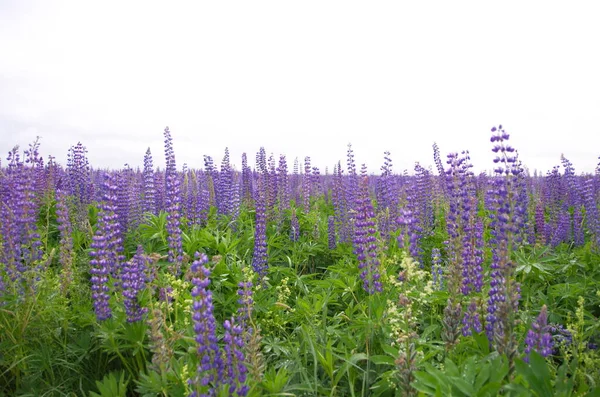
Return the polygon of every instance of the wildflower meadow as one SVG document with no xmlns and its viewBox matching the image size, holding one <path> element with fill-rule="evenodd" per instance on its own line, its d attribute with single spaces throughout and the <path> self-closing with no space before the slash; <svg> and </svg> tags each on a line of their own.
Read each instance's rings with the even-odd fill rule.
<svg viewBox="0 0 600 397">
<path fill-rule="evenodd" d="M 493 171 L 476 174 L 468 151 L 446 153 L 434 143 L 429 157 L 403 173 L 393 168 L 393 147 L 382 154 L 380 172 L 371 174 L 348 144 L 347 157 L 322 170 L 312 165 L 310 156 L 293 160 L 262 146 L 258 153 L 244 153 L 238 170 L 226 147 L 221 161 L 205 154 L 194 169 L 177 161 L 177 132 L 164 128 L 164 153 L 142 152 L 121 169 L 101 169 L 90 163 L 85 143 L 77 143 L 66 153 L 42 154 L 41 140 L 30 143 L 24 151 L 18 145 L 0 162 L 0 396 L 545 396 L 600 396 L 600 162 L 594 174 L 579 173 L 569 158 L 557 158 L 557 166 L 546 172 L 530 171 L 510 143 L 509 129 L 499 125 L 489 130 L 489 163 L 476 166 Z M 153 166 L 156 155 L 166 160 L 164 169 Z"/>
</svg>

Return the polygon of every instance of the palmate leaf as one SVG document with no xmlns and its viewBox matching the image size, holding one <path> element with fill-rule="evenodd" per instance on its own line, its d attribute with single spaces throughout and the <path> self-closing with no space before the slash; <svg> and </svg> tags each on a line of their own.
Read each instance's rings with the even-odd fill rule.
<svg viewBox="0 0 600 397">
<path fill-rule="evenodd" d="M 94 392 L 90 392 L 90 397 L 126 397 L 127 393 L 127 388 L 129 381 L 125 379 L 125 373 L 123 371 L 116 373 L 120 375 L 118 378 L 115 372 L 112 372 L 107 375 L 100 381 L 96 381 L 96 385 L 98 389 L 99 393 Z"/>
</svg>

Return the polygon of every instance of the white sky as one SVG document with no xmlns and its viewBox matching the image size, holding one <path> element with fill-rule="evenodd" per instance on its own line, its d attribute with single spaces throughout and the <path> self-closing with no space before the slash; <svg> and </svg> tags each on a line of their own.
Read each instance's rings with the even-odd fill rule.
<svg viewBox="0 0 600 397">
<path fill-rule="evenodd" d="M 561 152 L 574 163 L 577 172 L 593 172 L 600 154 L 600 1 L 555 2 L 551 1 L 439 1 L 237 1 L 50 1 L 0 0 L 0 153 L 4 159 L 9 149 L 19 143 L 23 148 L 39 134 L 42 138 L 42 152 L 66 163 L 67 148 L 81 140 L 87 147 L 92 165 L 102 167 L 141 166 L 145 150 L 150 145 L 156 165 L 165 164 L 161 132 L 167 124 L 173 133 L 178 166 L 203 167 L 202 155 L 209 154 L 219 163 L 228 145 L 234 162 L 239 165 L 242 151 L 247 151 L 251 165 L 260 146 L 275 154 L 286 153 L 290 172 L 294 158 L 309 155 L 322 170 L 345 158 L 347 143 L 352 142 L 358 163 L 367 163 L 371 171 L 379 171 L 385 149 L 392 152 L 395 172 L 413 168 L 415 160 L 426 166 L 433 165 L 431 144 L 436 140 L 444 154 L 469 148 L 476 171 L 493 168 L 489 128 L 503 123 L 527 167 L 544 171 L 559 163 Z"/>
</svg>

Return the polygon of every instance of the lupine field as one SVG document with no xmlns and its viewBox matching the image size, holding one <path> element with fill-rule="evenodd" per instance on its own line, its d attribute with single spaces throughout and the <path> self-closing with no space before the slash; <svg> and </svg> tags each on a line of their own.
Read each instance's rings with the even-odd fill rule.
<svg viewBox="0 0 600 397">
<path fill-rule="evenodd" d="M 0 164 L 0 396 L 600 396 L 600 163 L 594 174 L 581 174 L 564 155 L 551 171 L 531 174 L 510 145 L 508 132 L 500 126 L 490 129 L 489 163 L 476 165 L 493 173 L 474 174 L 468 151 L 446 154 L 434 143 L 430 157 L 407 172 L 395 171 L 391 152 L 382 153 L 381 172 L 369 175 L 349 144 L 347 157 L 325 170 L 311 166 L 310 157 L 293 160 L 266 150 L 242 155 L 240 170 L 232 166 L 227 148 L 221 161 L 205 155 L 198 170 L 176 162 L 176 135 L 164 129 L 164 153 L 143 152 L 120 170 L 100 169 L 89 163 L 85 144 L 77 143 L 66 153 L 43 154 L 38 140 L 23 150 L 16 146 Z M 152 165 L 155 155 L 167 160 L 164 170 Z"/>
</svg>

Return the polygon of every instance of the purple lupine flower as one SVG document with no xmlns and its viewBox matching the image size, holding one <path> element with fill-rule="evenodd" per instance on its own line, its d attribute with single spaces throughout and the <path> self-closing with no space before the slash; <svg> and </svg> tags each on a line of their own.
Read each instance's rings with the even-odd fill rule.
<svg viewBox="0 0 600 397">
<path fill-rule="evenodd" d="M 306 214 L 310 211 L 310 200 L 312 192 L 311 169 L 310 157 L 306 156 L 304 160 L 304 176 L 302 181 L 303 185 L 303 209 Z"/>
<path fill-rule="evenodd" d="M 535 228 L 537 236 L 537 243 L 541 245 L 546 244 L 546 227 L 545 220 L 544 207 L 542 203 L 538 202 L 536 205 L 535 220 L 535 224 L 536 224 Z"/>
<path fill-rule="evenodd" d="M 422 236 L 430 235 L 433 230 L 435 221 L 433 201 L 433 185 L 431 173 L 418 163 L 415 163 L 415 194 L 416 204 L 415 208 L 418 215 L 419 229 Z M 464 164 L 465 167 L 469 167 L 471 164 Z"/>
<path fill-rule="evenodd" d="M 7 274 L 13 282 L 23 280 L 23 273 L 42 256 L 40 236 L 37 231 L 37 213 L 39 209 L 39 201 L 36 197 L 35 186 L 35 170 L 27 165 L 22 161 L 18 152 L 18 146 L 9 152 L 7 169 L 3 184 L 2 204 L 0 206 L 1 219 L 0 234 L 3 240 L 2 247 L 2 261 L 5 265 Z M 26 162 L 30 164 L 36 160 L 31 157 L 31 152 L 28 152 Z"/>
<path fill-rule="evenodd" d="M 573 212 L 573 232 L 574 242 L 575 246 L 580 246 L 584 245 L 584 233 L 583 224 L 584 218 L 583 214 L 584 208 L 580 203 L 574 207 Z"/>
<path fill-rule="evenodd" d="M 310 177 L 311 181 L 311 195 L 314 196 L 318 196 L 319 192 L 322 192 L 323 188 L 323 183 L 320 172 L 319 168 L 315 166 L 312 167 L 312 172 Z"/>
<path fill-rule="evenodd" d="M 590 178 L 585 182 L 583 193 L 584 197 L 584 204 L 586 215 L 586 221 L 587 229 L 592 236 L 592 241 L 598 246 L 600 246 L 600 221 L 598 209 L 596 202 L 594 190 L 594 179 Z"/>
<path fill-rule="evenodd" d="M 251 321 L 254 303 L 252 290 L 253 284 L 251 280 L 246 280 L 238 282 L 238 288 L 237 293 L 239 297 L 238 302 L 239 306 L 237 312 L 237 318 L 239 323 L 243 330 L 244 340 L 248 341 L 250 336 L 253 332 Z"/>
<path fill-rule="evenodd" d="M 177 173 L 171 134 L 167 126 L 164 131 L 165 141 L 165 152 L 166 162 L 165 175 L 166 181 L 165 204 L 167 215 L 167 222 L 168 244 L 169 248 L 168 255 L 168 259 L 170 263 L 175 265 L 177 273 L 179 273 L 181 263 L 183 259 L 182 236 L 180 225 L 180 216 L 181 218 L 180 207 L 181 200 L 180 193 L 180 182 Z"/>
<path fill-rule="evenodd" d="M 143 213 L 144 213 L 143 208 L 143 175 L 137 170 L 132 172 L 130 176 L 129 201 L 129 219 L 130 229 L 135 230 L 141 224 L 144 218 Z"/>
<path fill-rule="evenodd" d="M 564 168 L 563 178 L 566 189 L 565 205 L 568 207 L 574 207 L 581 203 L 581 196 L 579 190 L 579 185 L 577 181 L 574 168 L 572 163 L 561 153 L 561 162 Z"/>
<path fill-rule="evenodd" d="M 246 396 L 250 388 L 245 384 L 248 371 L 244 362 L 245 358 L 244 351 L 243 329 L 238 323 L 237 325 L 233 316 L 230 320 L 225 320 L 223 325 L 225 330 L 223 339 L 224 343 L 223 358 L 225 369 L 224 383 L 228 386 L 228 396 Z"/>
<path fill-rule="evenodd" d="M 547 357 L 552 354 L 553 344 L 553 340 L 547 320 L 547 308 L 544 304 L 537 319 L 532 322 L 530 331 L 529 329 L 525 342 L 526 346 L 525 352 L 526 354 L 524 361 L 529 362 L 531 351 L 535 351 L 543 357 Z"/>
<path fill-rule="evenodd" d="M 471 211 L 469 221 L 464 227 L 462 257 L 463 255 L 462 270 L 462 284 L 461 291 L 466 297 L 472 292 L 481 292 L 483 285 L 483 274 L 484 250 L 483 227 L 483 222 L 477 218 L 475 211 Z M 474 197 L 471 197 L 474 207 L 476 206 Z"/>
<path fill-rule="evenodd" d="M 570 215 L 567 208 L 563 208 L 558 215 L 557 221 L 555 225 L 555 229 L 551 239 L 550 244 L 554 247 L 564 242 L 567 242 L 571 240 L 572 233 L 572 229 L 571 224 Z"/>
<path fill-rule="evenodd" d="M 477 237 L 476 194 L 476 188 L 468 151 L 463 151 L 460 155 L 456 153 L 451 153 L 447 155 L 449 167 L 445 172 L 446 178 L 446 192 L 448 197 L 449 209 L 446 215 L 446 222 L 449 239 L 447 243 L 448 258 L 447 273 L 447 288 L 449 295 L 443 318 L 444 331 L 442 335 L 447 344 L 451 346 L 457 341 L 461 334 L 462 299 L 460 293 L 467 297 L 474 290 L 476 283 L 481 283 L 482 273 L 481 265 L 482 261 Z M 463 323 L 470 318 L 467 313 L 463 318 Z"/>
<path fill-rule="evenodd" d="M 105 193 L 103 202 L 99 206 L 100 210 L 98 216 L 97 229 L 95 234 L 92 239 L 90 255 L 91 274 L 92 294 L 96 316 L 99 322 L 105 320 L 112 316 L 109 304 L 109 275 L 112 274 L 116 276 L 120 270 L 119 262 L 121 258 L 119 254 L 121 243 L 116 204 L 117 200 L 116 192 L 117 188 L 113 176 L 109 173 L 105 173 Z"/>
<path fill-rule="evenodd" d="M 258 162 L 257 166 L 261 171 L 260 177 L 257 189 L 256 206 L 255 211 L 256 215 L 255 224 L 255 234 L 254 251 L 252 261 L 252 265 L 254 270 L 261 280 L 267 274 L 268 266 L 266 232 L 267 217 L 266 208 L 268 181 L 268 176 L 266 166 L 263 161 L 265 157 L 261 154 L 265 152 L 263 147 L 257 158 Z"/>
<path fill-rule="evenodd" d="M 564 326 L 560 324 L 556 324 L 552 323 L 553 324 L 548 324 L 548 330 L 552 336 L 552 343 L 554 347 L 553 353 L 558 353 L 558 347 L 562 344 L 567 345 L 571 345 L 573 341 L 573 335 L 569 330 L 564 328 Z"/>
<path fill-rule="evenodd" d="M 156 215 L 157 211 L 155 197 L 156 193 L 154 183 L 154 172 L 152 155 L 149 147 L 145 154 L 144 158 L 143 181 L 143 211 L 149 213 Z"/>
<path fill-rule="evenodd" d="M 527 186 L 527 182 L 525 178 L 525 172 L 523 167 L 521 161 L 517 158 L 511 171 L 514 177 L 515 202 L 513 204 L 513 225 L 515 242 L 518 243 L 528 242 L 528 236 L 530 220 L 528 209 L 529 206 L 530 196 Z M 515 154 L 515 158 L 519 155 Z"/>
<path fill-rule="evenodd" d="M 348 221 L 347 225 L 348 233 L 348 240 L 354 240 L 354 217 L 353 215 L 356 211 L 357 200 L 355 196 L 359 190 L 359 181 L 354 158 L 354 153 L 352 149 L 352 145 L 348 143 L 347 158 L 347 175 L 345 179 L 346 184 L 345 189 L 346 201 L 348 208 L 347 207 Z"/>
<path fill-rule="evenodd" d="M 87 158 L 87 149 L 80 141 L 76 145 L 71 147 L 68 152 L 67 167 L 67 172 L 71 196 L 73 196 L 75 201 L 77 210 L 75 216 L 76 222 L 80 228 L 83 228 L 87 215 L 87 206 L 91 201 L 91 179 L 89 162 Z"/>
<path fill-rule="evenodd" d="M 229 150 L 226 146 L 224 157 L 221 163 L 221 171 L 219 175 L 219 183 L 218 185 L 219 191 L 218 195 L 219 199 L 217 211 L 221 215 L 232 215 L 232 200 L 233 178 L 233 171 L 230 164 Z"/>
<path fill-rule="evenodd" d="M 289 208 L 290 204 L 290 188 L 288 178 L 287 164 L 285 155 L 280 155 L 279 162 L 277 170 L 277 179 L 278 207 L 279 213 L 283 215 L 283 212 Z"/>
<path fill-rule="evenodd" d="M 25 163 L 30 165 L 30 173 L 32 180 L 33 190 L 39 198 L 43 197 L 47 186 L 46 176 L 43 157 L 39 154 L 40 142 L 40 138 L 36 137 L 35 141 L 29 145 L 29 149 L 24 151 L 25 157 Z"/>
<path fill-rule="evenodd" d="M 298 207 L 300 201 L 301 177 L 299 173 L 299 161 L 297 157 L 294 159 L 293 172 L 291 179 L 291 188 L 292 198 Z"/>
<path fill-rule="evenodd" d="M 242 197 L 242 201 L 246 206 L 250 206 L 254 196 L 253 190 L 252 179 L 252 170 L 248 165 L 247 156 L 245 152 L 242 155 L 242 178 L 241 187 L 242 191 L 241 193 Z"/>
<path fill-rule="evenodd" d="M 272 153 L 268 160 L 267 183 L 267 193 L 266 197 L 267 199 L 266 203 L 267 207 L 267 218 L 272 221 L 275 217 L 277 205 L 278 189 L 278 185 L 277 181 L 278 177 L 276 167 L 275 159 Z"/>
<path fill-rule="evenodd" d="M 196 223 L 200 225 L 204 225 L 207 222 L 210 209 L 210 194 L 208 186 L 210 177 L 204 172 L 200 170 L 200 175 L 197 180 L 196 189 L 197 189 L 196 196 L 196 203 L 195 205 L 196 211 L 195 215 Z"/>
<path fill-rule="evenodd" d="M 191 294 L 193 299 L 192 307 L 195 338 L 197 345 L 197 353 L 199 357 L 199 364 L 197 369 L 198 377 L 192 384 L 196 390 L 190 395 L 195 396 L 212 396 L 216 395 L 216 388 L 220 383 L 223 378 L 223 364 L 219 352 L 219 348 L 216 333 L 216 323 L 213 312 L 212 292 L 208 288 L 210 281 L 209 277 L 211 272 L 209 268 L 205 266 L 208 262 L 208 257 L 204 254 L 195 253 L 196 260 L 191 264 L 191 270 L 195 276 L 192 281 L 193 287 Z"/>
<path fill-rule="evenodd" d="M 433 248 L 431 255 L 431 271 L 433 288 L 436 290 L 442 290 L 443 286 L 443 273 L 441 253 L 439 248 Z"/>
<path fill-rule="evenodd" d="M 300 234 L 300 227 L 295 208 L 293 208 L 291 212 L 291 216 L 290 235 L 290 239 L 293 243 L 294 242 L 298 241 Z"/>
<path fill-rule="evenodd" d="M 473 331 L 480 333 L 483 329 L 481 322 L 476 299 L 472 299 L 468 307 L 467 311 L 465 311 L 462 323 L 463 324 L 462 333 L 464 337 L 471 335 Z"/>
<path fill-rule="evenodd" d="M 63 287 L 69 284 L 72 278 L 72 266 L 74 257 L 72 232 L 73 233 L 69 212 L 66 193 L 60 189 L 56 189 L 56 211 L 58 227 L 57 227 L 60 233 L 60 262 L 62 266 L 63 276 Z"/>
<path fill-rule="evenodd" d="M 412 210 L 405 208 L 400 210 L 397 223 L 400 226 L 401 232 L 398 237 L 399 247 L 407 249 L 409 254 L 412 258 L 419 258 L 420 253 L 418 232 L 417 228 L 418 226 L 417 221 L 413 215 Z"/>
<path fill-rule="evenodd" d="M 378 180 L 379 186 L 377 190 L 379 192 L 378 205 L 380 224 L 379 229 L 383 240 L 387 241 L 392 230 L 393 226 L 393 220 L 397 218 L 398 196 L 396 189 L 395 178 L 392 171 L 392 160 L 390 156 L 390 152 L 386 151 L 384 154 L 384 163 L 381 169 L 381 176 Z"/>
<path fill-rule="evenodd" d="M 372 294 L 378 292 L 382 292 L 382 285 L 380 279 L 379 267 L 380 263 L 378 257 L 377 251 L 375 221 L 375 216 L 368 188 L 368 179 L 366 165 L 363 164 L 361 171 L 361 178 L 358 190 L 355 195 L 356 201 L 355 207 L 357 211 L 354 238 L 354 252 L 357 256 L 359 269 L 361 270 L 360 276 L 363 281 L 363 287 L 367 293 Z"/>
<path fill-rule="evenodd" d="M 235 176 L 232 184 L 231 199 L 231 221 L 234 222 L 238 219 L 240 212 L 240 199 L 241 187 L 239 183 L 239 175 Z M 235 224 L 232 225 L 235 226 Z"/>
<path fill-rule="evenodd" d="M 336 247 L 336 238 L 335 221 L 333 216 L 329 216 L 328 219 L 328 246 L 330 250 L 334 250 Z"/>
<path fill-rule="evenodd" d="M 490 242 L 492 246 L 492 254 L 491 275 L 488 305 L 488 314 L 486 318 L 486 333 L 489 340 L 500 354 L 506 354 L 511 362 L 516 354 L 517 346 L 516 337 L 514 332 L 520 294 L 520 287 L 514 278 L 515 265 L 511 260 L 511 253 L 517 230 L 514 217 L 515 185 L 515 177 L 521 171 L 515 165 L 517 161 L 517 156 L 514 149 L 505 143 L 510 137 L 500 125 L 493 128 L 491 142 L 495 144 L 492 150 L 496 155 L 494 163 L 498 164 L 494 171 L 496 175 L 491 182 L 492 197 L 490 211 L 492 238 Z"/>
<path fill-rule="evenodd" d="M 348 206 L 344 189 L 344 179 L 342 173 L 341 164 L 339 161 L 334 167 L 333 181 L 332 198 L 334 208 L 335 216 L 341 242 L 349 242 L 349 235 L 348 214 L 347 210 Z"/>
<path fill-rule="evenodd" d="M 130 222 L 130 208 L 132 203 L 130 201 L 131 196 L 130 193 L 130 180 L 131 168 L 125 163 L 124 169 L 116 173 L 117 181 L 117 189 L 116 193 L 117 197 L 117 209 L 116 213 L 118 217 L 118 221 L 120 230 L 120 237 L 124 238 L 129 230 Z"/>
<path fill-rule="evenodd" d="M 156 206 L 156 210 L 157 214 L 161 211 L 165 210 L 166 195 L 165 191 L 166 191 L 164 174 L 161 170 L 157 170 L 154 175 L 155 199 Z"/>
<path fill-rule="evenodd" d="M 434 142 L 432 147 L 433 147 L 434 160 L 436 167 L 438 171 L 439 179 L 439 189 L 441 193 L 444 193 L 446 189 L 446 184 L 445 171 L 442 162 L 438 145 Z"/>
<path fill-rule="evenodd" d="M 206 185 L 208 191 L 210 196 L 210 206 L 218 206 L 218 196 L 217 198 L 218 190 L 217 186 L 218 182 L 218 172 L 214 166 L 213 160 L 211 156 L 205 155 L 204 158 L 204 170 L 207 184 Z"/>
<path fill-rule="evenodd" d="M 128 322 L 132 322 L 141 321 L 143 316 L 149 309 L 141 307 L 138 300 L 140 295 L 144 290 L 146 286 L 146 275 L 149 259 L 144 253 L 141 244 L 137 249 L 136 255 L 129 261 L 124 263 L 121 276 L 122 284 L 122 291 L 124 298 L 124 304 Z"/>
<path fill-rule="evenodd" d="M 0 236 L 2 236 L 2 244 L 0 247 L 0 260 L 5 266 L 5 270 L 10 281 L 14 282 L 21 279 L 26 269 L 22 261 L 22 225 L 19 221 L 22 215 L 22 206 L 17 204 L 22 203 L 21 193 L 15 188 L 22 183 L 22 173 L 20 169 L 23 165 L 18 152 L 18 147 L 14 147 L 9 153 L 7 160 L 9 161 L 8 168 L 5 173 L 1 174 L 1 193 L 2 205 L 0 205 L 0 216 L 2 220 L 0 224 Z"/>
</svg>

